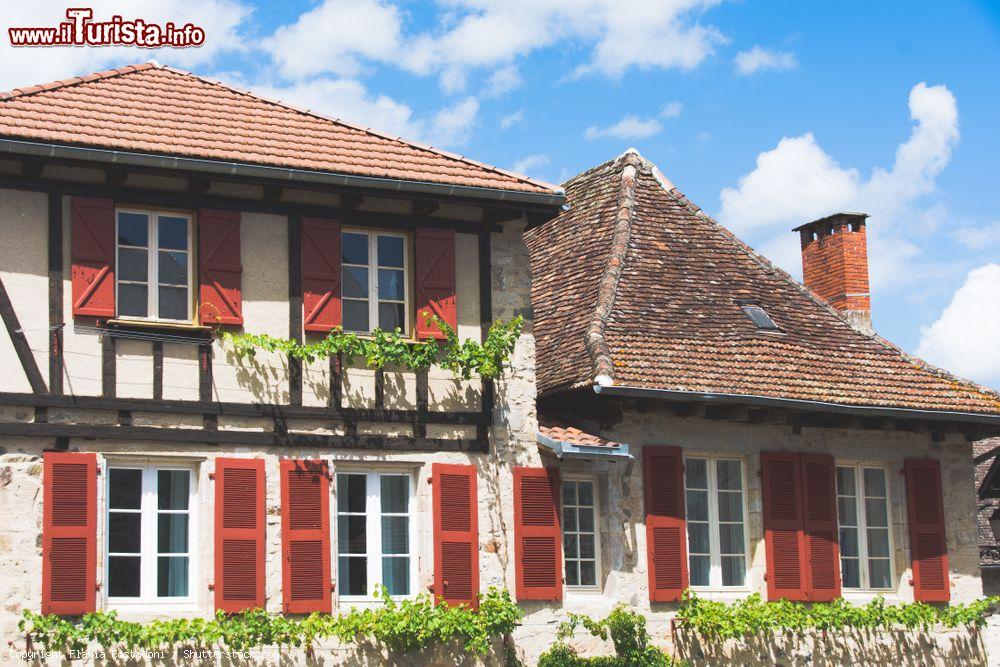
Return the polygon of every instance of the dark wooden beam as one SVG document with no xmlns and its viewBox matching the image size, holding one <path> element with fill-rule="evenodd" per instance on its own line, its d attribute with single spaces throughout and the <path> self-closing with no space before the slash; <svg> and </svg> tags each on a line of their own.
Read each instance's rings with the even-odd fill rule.
<svg viewBox="0 0 1000 667">
<path fill-rule="evenodd" d="M 301 218 L 297 216 L 288 216 L 288 289 L 289 311 L 289 335 L 292 340 L 302 343 L 303 334 L 302 251 Z M 302 361 L 290 354 L 287 359 L 289 375 L 289 402 L 294 405 L 301 405 L 303 388 Z"/>
<path fill-rule="evenodd" d="M 105 180 L 106 183 L 112 185 L 122 185 L 127 181 L 128 173 L 126 170 L 119 168 L 110 168 L 106 171 Z"/>
<path fill-rule="evenodd" d="M 33 392 L 38 393 L 47 393 L 47 388 L 36 361 L 25 336 L 2 279 L 0 279 L 0 313 L 20 363 Z"/>
<path fill-rule="evenodd" d="M 104 333 L 101 338 L 102 346 L 102 396 L 105 398 L 112 398 L 116 397 L 117 384 L 116 373 L 116 349 L 115 338 Z"/>
<path fill-rule="evenodd" d="M 28 178 L 39 178 L 44 171 L 45 163 L 40 160 L 32 159 L 27 159 L 22 162 L 22 174 Z"/>
<path fill-rule="evenodd" d="M 342 193 L 339 195 L 340 199 L 341 208 L 348 211 L 352 211 L 358 208 L 364 202 L 364 196 L 356 193 Z"/>
<path fill-rule="evenodd" d="M 376 409 L 384 409 L 385 405 L 385 373 L 383 368 L 376 368 L 374 375 L 374 399 Z"/>
<path fill-rule="evenodd" d="M 426 437 L 426 417 L 428 413 L 428 397 L 429 381 L 427 369 L 421 369 L 416 372 L 416 391 L 417 413 L 418 418 L 414 423 L 414 435 L 417 437 Z"/>
<path fill-rule="evenodd" d="M 412 213 L 416 216 L 430 216 L 439 210 L 440 206 L 439 202 L 430 200 L 428 201 L 421 200 L 411 201 Z"/>
<path fill-rule="evenodd" d="M 266 185 L 263 188 L 263 200 L 267 202 L 276 202 L 281 200 L 284 195 L 284 188 L 280 186 Z"/>
<path fill-rule="evenodd" d="M 547 212 L 529 211 L 525 213 L 527 222 L 526 228 L 529 229 L 539 226 L 552 219 L 558 215 L 558 211 L 552 212 Z"/>
<path fill-rule="evenodd" d="M 481 325 L 481 341 L 485 342 L 494 319 L 492 293 L 492 237 L 490 232 L 484 231 L 479 234 L 478 252 L 479 272 L 479 301 Z M 483 379 L 481 383 L 481 410 L 483 417 L 488 419 L 488 423 L 477 426 L 477 440 L 485 445 L 484 452 L 488 451 L 490 428 L 493 422 L 493 415 L 495 404 L 495 390 L 493 380 Z"/>
<path fill-rule="evenodd" d="M 162 400 L 163 394 L 163 343 L 160 341 L 153 341 L 153 400 Z"/>
<path fill-rule="evenodd" d="M 483 218 L 484 222 L 494 225 L 518 219 L 524 216 L 524 210 L 519 208 L 498 208 L 494 207 L 484 209 L 483 214 Z"/>
<path fill-rule="evenodd" d="M 199 402 L 203 403 L 207 403 L 211 402 L 212 396 L 213 372 L 213 366 L 212 362 L 213 356 L 212 346 L 209 342 L 199 346 L 199 351 L 198 355 L 199 363 Z M 205 412 L 200 409 L 199 412 Z"/>
<path fill-rule="evenodd" d="M 192 177 L 188 179 L 188 191 L 192 193 L 201 194 L 207 193 L 211 186 L 211 181 L 209 178 L 201 177 Z"/>
<path fill-rule="evenodd" d="M 49 391 L 54 394 L 63 394 L 63 329 L 64 325 L 63 312 L 64 291 L 63 286 L 63 200 L 61 195 L 53 192 L 48 194 L 48 266 L 49 336 Z"/>
<path fill-rule="evenodd" d="M 329 356 L 329 382 L 330 384 L 328 402 L 328 406 L 338 411 L 342 408 L 342 371 L 343 357 L 339 354 Z"/>
</svg>

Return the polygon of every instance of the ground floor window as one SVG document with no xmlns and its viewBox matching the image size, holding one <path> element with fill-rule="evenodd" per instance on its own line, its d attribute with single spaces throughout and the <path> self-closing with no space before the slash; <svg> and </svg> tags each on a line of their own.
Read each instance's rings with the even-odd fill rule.
<svg viewBox="0 0 1000 667">
<path fill-rule="evenodd" d="M 343 472 L 337 474 L 337 522 L 338 590 L 340 598 L 370 599 L 380 584 L 393 596 L 407 596 L 412 593 L 414 560 L 412 556 L 411 519 L 413 489 L 411 476 L 407 474 L 374 472 Z"/>
<path fill-rule="evenodd" d="M 596 505 L 593 480 L 566 479 L 562 482 L 563 524 L 565 582 L 568 588 L 593 589 L 598 588 L 599 566 L 599 548 Z"/>
<path fill-rule="evenodd" d="M 748 546 L 746 536 L 746 515 L 743 466 L 740 459 L 700 457 L 686 457 L 685 465 L 686 514 L 690 586 L 695 587 L 745 587 Z"/>
<path fill-rule="evenodd" d="M 891 556 L 892 552 L 888 518 L 888 477 L 884 467 L 860 465 L 838 465 L 837 470 L 837 490 L 842 586 L 849 589 L 891 589 L 893 580 Z"/>
<path fill-rule="evenodd" d="M 193 469 L 185 467 L 128 465 L 109 466 L 107 491 L 106 587 L 109 603 L 122 602 L 188 601 L 191 597 L 193 529 L 192 510 L 195 505 L 196 480 Z"/>
</svg>

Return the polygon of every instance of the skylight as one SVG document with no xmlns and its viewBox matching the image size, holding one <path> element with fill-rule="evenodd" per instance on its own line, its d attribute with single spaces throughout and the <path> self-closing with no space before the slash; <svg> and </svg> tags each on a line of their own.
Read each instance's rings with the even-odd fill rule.
<svg viewBox="0 0 1000 667">
<path fill-rule="evenodd" d="M 759 330 L 768 331 L 780 331 L 780 329 L 775 323 L 764 309 L 760 305 L 753 303 L 742 303 L 740 306 L 746 316 L 757 326 Z"/>
</svg>

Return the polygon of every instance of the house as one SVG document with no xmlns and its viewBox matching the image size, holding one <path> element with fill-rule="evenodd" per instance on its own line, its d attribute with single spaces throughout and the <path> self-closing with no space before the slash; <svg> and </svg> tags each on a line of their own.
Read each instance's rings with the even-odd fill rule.
<svg viewBox="0 0 1000 667">
<path fill-rule="evenodd" d="M 864 214 L 843 213 L 801 226 L 805 288 L 699 211 L 634 150 L 574 178 L 562 188 L 275 102 L 167 67 L 147 63 L 0 95 L 0 309 L 5 373 L 0 385 L 0 508 L 11 518 L 0 537 L 0 633 L 12 638 L 22 609 L 67 615 L 108 608 L 137 621 L 261 607 L 291 614 L 373 605 L 376 586 L 401 599 L 427 591 L 450 603 L 471 603 L 490 585 L 509 589 L 527 614 L 512 640 L 529 665 L 555 640 L 557 622 L 571 612 L 599 614 L 624 601 L 648 615 L 655 640 L 693 657 L 712 657 L 670 630 L 677 599 L 688 586 L 707 598 L 737 599 L 754 592 L 795 600 L 973 600 L 982 594 L 975 526 L 972 441 L 1000 432 L 1000 396 L 912 359 L 870 331 Z M 307 359 L 275 349 L 240 354 L 240 332 L 313 344 L 335 331 L 399 330 L 413 340 L 445 335 L 423 314 L 432 313 L 465 340 L 483 340 L 493 323 L 523 316 L 527 322 L 500 377 L 465 376 L 445 367 L 374 366 L 341 353 Z M 906 648 L 936 660 L 980 658 L 978 645 L 956 631 Z M 886 661 L 884 651 L 856 646 L 861 662 Z"/>
</svg>

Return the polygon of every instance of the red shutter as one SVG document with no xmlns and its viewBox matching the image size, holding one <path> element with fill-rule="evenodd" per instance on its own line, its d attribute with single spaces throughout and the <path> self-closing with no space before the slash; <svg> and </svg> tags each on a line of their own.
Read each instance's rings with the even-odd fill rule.
<svg viewBox="0 0 1000 667">
<path fill-rule="evenodd" d="M 950 598 L 950 587 L 940 468 L 939 462 L 931 459 L 906 459 L 905 469 L 914 595 L 915 600 L 927 602 L 947 602 Z"/>
<path fill-rule="evenodd" d="M 92 453 L 45 452 L 43 476 L 43 565 L 42 614 L 80 615 L 96 610 L 96 493 L 97 457 Z"/>
<path fill-rule="evenodd" d="M 215 463 L 215 605 L 217 610 L 232 612 L 263 607 L 265 602 L 265 542 L 264 461 L 260 459 L 242 459 L 216 458 Z"/>
<path fill-rule="evenodd" d="M 434 322 L 427 323 L 425 313 L 436 315 L 453 328 L 457 328 L 456 282 L 455 269 L 455 234 L 454 230 L 421 228 L 416 230 L 415 239 L 415 260 L 416 334 L 419 339 L 430 337 L 442 339 L 444 335 Z"/>
<path fill-rule="evenodd" d="M 282 460 L 280 464 L 282 516 L 283 596 L 284 612 L 289 613 L 331 612 L 331 572 L 329 510 L 329 476 L 326 462 L 318 460 L 302 461 Z"/>
<path fill-rule="evenodd" d="M 478 606 L 479 580 L 478 557 L 478 518 L 477 473 L 475 465 L 436 464 L 432 467 L 434 539 L 434 594 L 436 599 L 445 601 L 450 605 L 466 604 L 474 608 Z"/>
<path fill-rule="evenodd" d="M 241 286 L 242 267 L 241 262 L 240 213 L 236 211 L 201 209 L 198 216 L 199 239 L 199 313 L 201 323 L 205 325 L 223 324 L 230 325 L 243 325 Z"/>
<path fill-rule="evenodd" d="M 688 584 L 683 468 L 683 458 L 680 448 L 674 447 L 646 446 L 643 450 L 644 489 L 646 520 L 647 565 L 649 572 L 650 600 L 656 602 L 678 601 Z"/>
<path fill-rule="evenodd" d="M 803 532 L 802 502 L 800 480 L 800 455 L 795 453 L 775 452 L 761 452 L 765 540 L 767 569 L 767 587 L 768 599 L 807 600 L 809 587 L 807 565 L 808 560 Z"/>
<path fill-rule="evenodd" d="M 539 468 L 514 467 L 514 480 L 516 596 L 518 600 L 561 600 L 563 588 L 562 557 L 562 538 L 560 518 L 560 484 L 558 470 Z"/>
<path fill-rule="evenodd" d="M 71 202 L 71 217 L 72 293 L 73 315 L 114 318 L 115 312 L 115 225 L 114 202 L 110 199 L 72 197 Z"/>
<path fill-rule="evenodd" d="M 803 501 L 803 522 L 810 584 L 809 599 L 813 601 L 829 601 L 841 596 L 841 579 L 839 559 L 839 529 L 837 520 L 835 463 L 832 456 L 825 454 L 801 453 L 800 458 Z"/>
<path fill-rule="evenodd" d="M 305 331 L 328 332 L 342 323 L 341 294 L 341 229 L 339 221 L 304 217 L 301 221 L 302 239 L 302 275 L 304 326 Z"/>
</svg>

